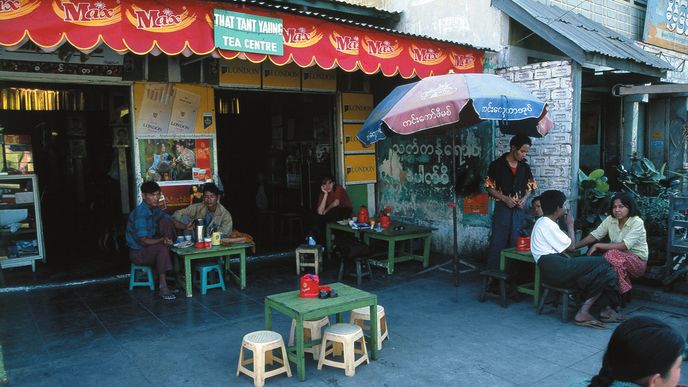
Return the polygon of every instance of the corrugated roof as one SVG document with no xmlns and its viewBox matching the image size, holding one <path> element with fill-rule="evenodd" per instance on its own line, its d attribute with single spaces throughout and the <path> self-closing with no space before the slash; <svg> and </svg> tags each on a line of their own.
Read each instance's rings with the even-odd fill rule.
<svg viewBox="0 0 688 387">
<path fill-rule="evenodd" d="M 281 4 L 271 3 L 270 1 L 256 0 L 221 0 L 222 2 L 233 3 L 239 3 L 253 5 L 277 10 L 285 12 L 294 13 L 309 17 L 315 17 L 334 22 L 337 22 L 376 30 L 406 36 L 419 38 L 461 46 L 468 47 L 486 51 L 494 51 L 494 49 L 448 40 L 436 38 L 428 35 L 424 35 L 405 32 L 377 25 L 366 23 L 356 21 L 356 20 L 331 16 L 321 12 L 306 11 L 295 7 Z M 348 5 L 353 5 L 348 3 Z"/>
<path fill-rule="evenodd" d="M 360 7 L 360 8 L 373 10 L 390 14 L 400 14 L 403 12 L 399 11 L 392 11 L 385 9 L 366 4 L 362 2 L 356 1 L 355 2 L 342 0 L 328 0 L 329 2 L 334 3 L 347 4 L 345 5 Z"/>
<path fill-rule="evenodd" d="M 657 56 L 643 50 L 630 39 L 582 15 L 575 13 L 575 10 L 565 10 L 557 6 L 544 4 L 534 0 L 494 0 L 493 5 L 518 21 L 517 15 L 512 15 L 513 11 L 508 7 L 502 6 L 510 2 L 516 5 L 543 24 L 553 29 L 559 34 L 586 52 L 599 54 L 618 59 L 626 59 L 659 69 L 674 69 L 670 64 Z M 540 36 L 547 41 L 548 36 Z"/>
</svg>

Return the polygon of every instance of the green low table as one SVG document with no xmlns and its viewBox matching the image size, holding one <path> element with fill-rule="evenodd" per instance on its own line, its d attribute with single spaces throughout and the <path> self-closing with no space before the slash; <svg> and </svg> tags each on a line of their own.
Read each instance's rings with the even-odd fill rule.
<svg viewBox="0 0 688 387">
<path fill-rule="evenodd" d="M 187 248 L 181 249 L 173 247 L 170 250 L 183 259 L 184 263 L 185 283 L 185 289 L 187 297 L 192 297 L 192 284 L 191 261 L 197 259 L 227 257 L 225 260 L 225 272 L 230 275 L 239 286 L 242 291 L 246 286 L 246 249 L 254 245 L 247 243 L 236 243 L 225 246 L 213 246 L 208 249 L 198 249 L 192 246 Z M 233 255 L 239 255 L 240 259 L 240 271 L 238 275 L 231 270 L 229 257 Z"/>
<path fill-rule="evenodd" d="M 537 307 L 539 301 L 541 285 L 540 272 L 539 266 L 534 261 L 531 251 L 518 251 L 514 248 L 508 248 L 501 251 L 500 256 L 500 270 L 503 271 L 506 269 L 506 260 L 510 259 L 534 264 L 534 282 L 521 284 L 516 287 L 518 292 L 533 296 L 533 304 Z"/>
<path fill-rule="evenodd" d="M 392 222 L 390 226 L 382 231 L 366 230 L 363 231 L 364 242 L 370 246 L 371 240 L 380 240 L 388 243 L 387 259 L 371 259 L 370 263 L 377 266 L 386 267 L 389 275 L 393 274 L 396 263 L 414 260 L 422 262 L 424 268 L 429 267 L 429 259 L 432 233 L 433 229 L 431 228 L 398 222 Z M 396 246 L 397 242 L 409 241 L 409 245 L 415 239 L 423 239 L 423 247 L 422 254 L 415 254 L 409 246 L 409 251 L 403 251 L 398 256 Z M 399 226 L 403 226 L 404 230 L 393 230 Z"/>
<path fill-rule="evenodd" d="M 361 233 L 362 230 L 352 229 L 348 224 L 342 225 L 336 222 L 326 223 L 326 232 L 325 236 L 326 240 L 326 248 L 328 259 L 331 257 L 332 249 L 332 232 L 335 230 L 352 233 L 358 239 L 360 239 Z"/>
<path fill-rule="evenodd" d="M 338 297 L 325 299 L 315 298 L 302 298 L 298 296 L 299 290 L 270 295 L 265 298 L 265 330 L 272 330 L 272 310 L 280 312 L 296 321 L 295 332 L 295 345 L 287 348 L 288 359 L 296 364 L 299 381 L 305 381 L 305 358 L 304 349 L 319 344 L 321 340 L 315 340 L 304 343 L 303 326 L 304 320 L 312 320 L 335 314 L 338 322 L 342 322 L 343 313 L 361 307 L 370 307 L 370 359 L 377 359 L 377 339 L 378 333 L 377 304 L 377 296 L 373 294 L 339 283 L 335 283 L 327 285 L 338 292 Z"/>
</svg>

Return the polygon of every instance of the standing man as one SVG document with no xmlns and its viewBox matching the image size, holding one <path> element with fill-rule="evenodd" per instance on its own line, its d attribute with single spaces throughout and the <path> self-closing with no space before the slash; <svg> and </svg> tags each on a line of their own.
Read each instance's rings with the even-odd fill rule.
<svg viewBox="0 0 688 387">
<path fill-rule="evenodd" d="M 170 215 L 159 208 L 161 193 L 159 185 L 151 181 L 141 183 L 140 188 L 143 200 L 129 215 L 125 236 L 130 250 L 130 259 L 135 265 L 150 266 L 155 266 L 159 274 L 159 286 L 160 296 L 166 300 L 172 300 L 176 298 L 174 294 L 168 287 L 166 281 L 166 272 L 172 270 L 172 265 L 170 253 L 170 248 L 175 237 L 175 228 L 186 229 L 190 226 L 173 220 Z"/>
<path fill-rule="evenodd" d="M 492 234 L 487 256 L 488 270 L 498 270 L 500 253 L 503 249 L 515 246 L 524 222 L 524 210 L 528 197 L 537 187 L 530 168 L 525 159 L 532 144 L 529 137 L 522 135 L 515 135 L 510 141 L 510 151 L 492 162 L 489 167 L 485 185 L 489 194 L 496 202 L 492 222 Z"/>
<path fill-rule="evenodd" d="M 228 210 L 219 202 L 222 193 L 214 183 L 206 183 L 203 187 L 203 202 L 192 204 L 185 208 L 177 211 L 173 214 L 173 218 L 177 221 L 183 223 L 187 223 L 191 222 L 195 219 L 203 219 L 208 230 L 218 231 L 222 233 L 224 237 L 228 237 L 232 234 L 233 222 L 232 217 Z"/>
</svg>

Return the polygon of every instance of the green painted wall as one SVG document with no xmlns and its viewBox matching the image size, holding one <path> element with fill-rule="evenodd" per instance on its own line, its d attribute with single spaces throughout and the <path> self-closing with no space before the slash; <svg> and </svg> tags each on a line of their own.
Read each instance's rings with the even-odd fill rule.
<svg viewBox="0 0 688 387">
<path fill-rule="evenodd" d="M 367 197 L 367 184 L 361 184 L 357 185 L 349 185 L 345 188 L 352 202 L 354 213 L 356 215 L 360 206 L 363 205 L 368 206 Z"/>
</svg>

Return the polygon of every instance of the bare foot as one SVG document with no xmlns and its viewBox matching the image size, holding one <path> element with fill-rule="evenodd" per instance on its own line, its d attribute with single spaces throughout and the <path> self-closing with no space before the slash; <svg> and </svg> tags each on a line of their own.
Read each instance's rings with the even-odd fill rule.
<svg viewBox="0 0 688 387">
<path fill-rule="evenodd" d="M 594 316 L 587 312 L 584 312 L 578 311 L 575 316 L 574 318 L 576 322 L 582 322 L 596 320 Z"/>
</svg>

